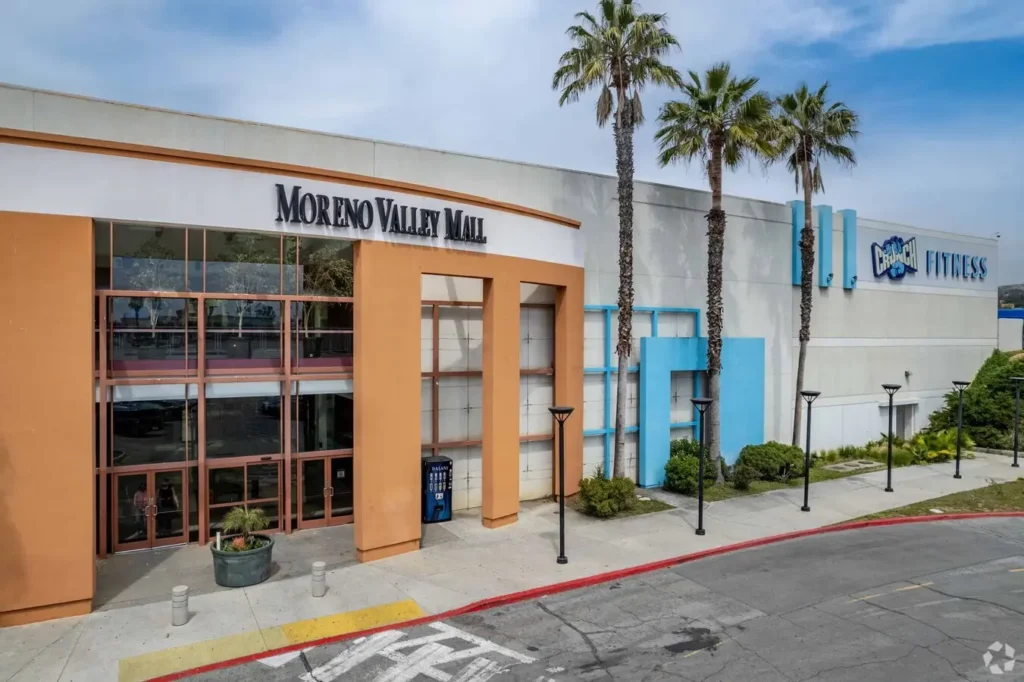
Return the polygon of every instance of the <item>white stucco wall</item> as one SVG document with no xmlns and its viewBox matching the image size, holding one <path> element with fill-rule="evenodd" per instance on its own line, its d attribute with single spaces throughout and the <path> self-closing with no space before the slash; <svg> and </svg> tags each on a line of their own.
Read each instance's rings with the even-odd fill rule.
<svg viewBox="0 0 1024 682">
<path fill-rule="evenodd" d="M 859 219 L 857 287 L 853 292 L 842 290 L 842 221 L 838 215 L 833 220 L 833 287 L 816 290 L 805 387 L 823 391 L 815 407 L 813 448 L 860 442 L 876 437 L 884 420 L 882 382 L 904 383 L 899 399 L 916 405 L 914 425 L 920 429 L 954 378 L 969 378 L 997 343 L 995 241 Z M 243 122 L 209 118 L 0 86 L 0 126 L 43 132 L 297 164 L 427 185 L 514 203 L 581 220 L 587 304 L 615 304 L 618 285 L 616 183 L 611 177 Z M 765 338 L 765 438 L 790 440 L 800 293 L 791 280 L 791 210 L 785 205 L 727 196 L 724 205 L 728 218 L 724 280 L 725 335 Z M 635 302 L 639 305 L 705 308 L 706 214 L 711 202 L 707 192 L 647 183 L 635 183 Z M 930 281 L 920 276 L 897 282 L 872 277 L 868 256 L 871 241 L 894 234 L 917 237 L 922 260 L 928 239 L 945 249 L 989 256 L 986 281 Z M 584 388 L 585 428 L 600 427 L 603 380 L 588 375 Z M 585 333 L 585 364 L 602 364 L 599 331 L 588 315 Z M 583 449 L 588 472 L 604 458 L 601 438 L 587 438 Z M 439 299 L 452 295 L 452 282 L 431 283 Z M 466 453 L 467 496 L 472 488 L 474 453 Z M 635 459 L 635 437 L 630 439 L 630 456 Z"/>
</svg>

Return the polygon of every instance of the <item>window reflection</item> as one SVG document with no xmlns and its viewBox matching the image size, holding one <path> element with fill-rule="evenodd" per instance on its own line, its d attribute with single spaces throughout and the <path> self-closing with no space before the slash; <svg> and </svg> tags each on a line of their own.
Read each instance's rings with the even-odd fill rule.
<svg viewBox="0 0 1024 682">
<path fill-rule="evenodd" d="M 295 440 L 292 445 L 295 452 L 306 452 L 345 449 L 353 449 L 353 403 L 351 394 L 319 394 L 317 395 L 299 395 L 295 397 Z"/>
<path fill-rule="evenodd" d="M 280 433 L 281 400 L 279 395 L 214 398 L 206 398 L 206 458 L 218 458 L 277 454 L 282 452 Z"/>
<path fill-rule="evenodd" d="M 115 401 L 110 407 L 112 427 L 112 465 L 123 466 L 177 462 L 196 458 L 195 446 L 197 433 L 197 400 L 169 399 L 142 395 L 138 400 Z M 183 397 L 184 387 L 177 387 Z M 163 390 L 170 387 L 155 387 Z"/>
<path fill-rule="evenodd" d="M 206 230 L 206 291 L 247 295 L 258 294 L 281 294 L 281 237 L 256 233 L 225 232 Z"/>
<path fill-rule="evenodd" d="M 318 296 L 337 297 L 352 297 L 354 275 L 352 256 L 352 243 L 348 241 L 302 237 L 300 241 L 299 252 L 298 293 Z"/>
<path fill-rule="evenodd" d="M 183 371 L 188 367 L 187 358 L 195 358 L 197 340 L 194 333 L 197 322 L 195 315 L 195 302 L 182 299 L 155 297 L 110 297 L 109 302 L 109 316 L 111 331 L 111 369 L 116 372 L 136 372 L 159 373 L 163 371 Z M 186 336 L 186 324 L 192 328 L 191 340 Z"/>
<path fill-rule="evenodd" d="M 282 325 L 280 301 L 264 301 L 245 299 L 206 300 L 206 366 L 211 370 L 263 370 L 281 368 L 281 343 Z"/>
<path fill-rule="evenodd" d="M 292 313 L 295 328 L 294 345 L 292 353 L 293 365 L 298 369 L 321 369 L 333 368 L 337 371 L 344 371 L 351 368 L 353 353 L 353 303 L 331 303 L 319 301 L 303 301 L 292 303 Z"/>
<path fill-rule="evenodd" d="M 185 230 L 180 228 L 143 226 L 115 223 L 113 230 L 113 283 L 115 289 L 135 291 L 185 291 Z"/>
</svg>

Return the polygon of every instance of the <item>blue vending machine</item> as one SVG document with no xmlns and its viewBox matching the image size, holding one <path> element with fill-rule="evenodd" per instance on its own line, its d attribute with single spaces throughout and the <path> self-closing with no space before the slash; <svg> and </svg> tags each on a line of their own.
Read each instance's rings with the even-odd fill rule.
<svg viewBox="0 0 1024 682">
<path fill-rule="evenodd" d="M 434 523 L 450 521 L 452 514 L 452 489 L 453 477 L 452 460 L 447 457 L 438 456 L 422 458 L 422 523 Z"/>
</svg>

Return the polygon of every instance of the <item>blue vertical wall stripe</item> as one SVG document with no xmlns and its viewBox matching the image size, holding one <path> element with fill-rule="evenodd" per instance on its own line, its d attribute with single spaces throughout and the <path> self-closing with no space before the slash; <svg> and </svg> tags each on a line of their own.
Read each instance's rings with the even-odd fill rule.
<svg viewBox="0 0 1024 682">
<path fill-rule="evenodd" d="M 833 246 L 832 242 L 833 228 L 833 212 L 831 206 L 822 205 L 815 207 L 818 225 L 818 284 L 822 287 L 830 286 L 833 279 Z"/>
<path fill-rule="evenodd" d="M 857 277 L 857 214 L 855 210 L 848 209 L 840 211 L 843 222 L 843 289 L 856 289 Z"/>
<path fill-rule="evenodd" d="M 792 242 L 792 284 L 798 286 L 801 284 L 801 264 L 802 262 L 799 245 L 801 232 L 804 220 L 804 201 L 792 201 L 787 203 L 791 208 Z"/>
<path fill-rule="evenodd" d="M 603 459 L 605 476 L 611 478 L 613 473 L 612 468 L 614 425 L 612 420 L 614 412 L 613 403 L 614 395 L 612 378 L 618 374 L 618 368 L 612 366 L 613 345 L 612 328 L 612 314 L 619 309 L 614 305 L 584 305 L 585 311 L 602 313 L 604 329 L 603 367 L 584 367 L 584 374 L 602 374 L 604 386 L 603 423 L 601 428 L 584 430 L 584 437 L 602 436 L 604 451 Z M 652 326 L 652 336 L 658 337 L 658 313 L 689 314 L 694 316 L 694 336 L 699 336 L 701 324 L 699 309 L 691 308 L 656 307 L 635 306 L 634 312 L 651 314 Z M 695 374 L 694 381 L 695 397 L 700 397 L 700 379 Z M 671 428 L 684 428 L 692 426 L 691 422 L 669 424 Z M 624 433 L 636 433 L 640 430 L 639 426 L 626 426 Z M 639 366 L 627 367 L 627 373 L 635 373 L 640 371 Z M 641 395 L 639 406 L 641 417 L 644 410 L 644 402 Z"/>
<path fill-rule="evenodd" d="M 697 421 L 671 424 L 671 376 L 673 371 L 700 371 L 707 369 L 707 338 L 683 338 L 641 338 L 640 387 L 641 410 L 640 415 L 639 486 L 651 487 L 663 484 L 665 465 L 669 457 L 671 430 L 677 428 L 697 428 Z M 721 385 L 721 452 L 726 461 L 732 463 L 746 444 L 764 442 L 764 387 L 765 343 L 763 338 L 724 338 L 723 343 Z"/>
</svg>

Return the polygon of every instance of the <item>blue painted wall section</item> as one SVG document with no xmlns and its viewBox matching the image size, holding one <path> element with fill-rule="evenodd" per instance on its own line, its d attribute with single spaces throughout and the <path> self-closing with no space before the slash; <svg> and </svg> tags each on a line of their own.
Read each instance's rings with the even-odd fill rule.
<svg viewBox="0 0 1024 682">
<path fill-rule="evenodd" d="M 804 201 L 792 201 L 787 203 L 791 209 L 792 241 L 792 281 L 793 285 L 800 286 L 801 282 L 801 273 L 802 261 L 799 244 L 800 240 L 800 233 L 803 227 L 804 219 Z"/>
<path fill-rule="evenodd" d="M 585 374 L 599 374 L 603 376 L 604 392 L 603 417 L 603 428 L 584 430 L 584 437 L 601 436 L 604 442 L 604 470 L 606 478 L 611 478 L 613 472 L 612 461 L 613 452 L 615 380 L 618 372 L 617 366 L 612 366 L 612 360 L 615 343 L 617 339 L 617 330 L 613 329 L 612 313 L 617 311 L 619 307 L 612 305 L 585 305 L 585 311 L 602 312 L 605 344 L 603 351 L 603 367 L 584 367 Z M 701 322 L 699 309 L 691 308 L 651 307 L 635 306 L 634 312 L 647 313 L 651 315 L 652 337 L 658 337 L 658 314 L 690 314 L 694 316 L 694 334 L 699 335 Z M 694 426 L 693 422 L 672 425 L 672 428 L 684 428 Z M 627 426 L 624 433 L 634 433 L 639 430 L 639 426 Z M 695 380 L 695 397 L 700 397 L 700 382 Z M 636 366 L 626 368 L 628 373 L 638 372 L 640 368 Z M 641 424 L 644 407 L 641 399 L 640 406 Z M 584 471 L 585 476 L 593 472 Z"/>
<path fill-rule="evenodd" d="M 818 284 L 822 287 L 830 287 L 834 278 L 833 271 L 833 212 L 831 206 L 821 205 L 815 207 L 818 225 Z"/>
<path fill-rule="evenodd" d="M 856 288 L 857 278 L 857 214 L 855 210 L 848 209 L 840 211 L 843 222 L 843 288 L 849 290 Z"/>
<path fill-rule="evenodd" d="M 668 460 L 671 429 L 679 426 L 670 423 L 671 389 L 671 374 L 675 371 L 706 371 L 707 338 L 642 338 L 641 343 L 640 384 L 640 439 L 639 448 L 640 476 L 639 485 L 643 487 L 660 486 L 664 480 L 664 467 Z M 727 462 L 733 463 L 744 445 L 764 442 L 764 386 L 765 343 L 763 338 L 724 338 L 723 343 L 721 385 L 721 451 Z"/>
</svg>

